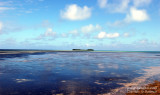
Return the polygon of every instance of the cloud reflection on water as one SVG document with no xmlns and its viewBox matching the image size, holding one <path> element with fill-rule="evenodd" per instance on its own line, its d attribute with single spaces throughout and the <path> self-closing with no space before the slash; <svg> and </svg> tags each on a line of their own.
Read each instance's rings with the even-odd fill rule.
<svg viewBox="0 0 160 95">
<path fill-rule="evenodd" d="M 18 83 L 29 82 L 29 81 L 33 81 L 34 80 L 26 79 L 16 79 L 15 81 Z"/>
</svg>

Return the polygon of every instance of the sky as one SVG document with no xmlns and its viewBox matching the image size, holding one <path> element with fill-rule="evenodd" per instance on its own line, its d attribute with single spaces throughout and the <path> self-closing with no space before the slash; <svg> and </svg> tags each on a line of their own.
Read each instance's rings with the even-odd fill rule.
<svg viewBox="0 0 160 95">
<path fill-rule="evenodd" d="M 0 49 L 40 49 L 63 50 L 70 50 L 74 48 L 86 49 L 105 50 L 117 50 L 146 51 L 160 51 L 160 0 L 0 0 Z"/>
</svg>

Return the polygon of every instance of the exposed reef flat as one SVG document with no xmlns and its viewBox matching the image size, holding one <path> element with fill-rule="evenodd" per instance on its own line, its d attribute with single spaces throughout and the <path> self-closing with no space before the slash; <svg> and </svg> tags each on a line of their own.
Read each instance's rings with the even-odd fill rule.
<svg viewBox="0 0 160 95">
<path fill-rule="evenodd" d="M 85 51 L 83 52 L 87 51 L 91 51 L 89 50 L 15 50 L 17 49 L 13 50 L 15 49 L 8 50 L 10 49 L 4 50 L 1 49 L 0 51 L 0 55 L 3 54 L 27 54 L 25 53 L 30 54 L 39 53 L 43 53 L 56 52 L 82 52 Z"/>
<path fill-rule="evenodd" d="M 65 50 L 33 50 L 27 49 L 29 50 L 25 49 L 0 49 L 0 55 L 7 54 L 31 54 L 40 53 L 44 53 L 59 52 L 128 52 L 135 53 L 133 52 L 138 53 L 136 52 L 142 53 L 140 52 L 145 53 L 160 53 L 160 51 L 112 51 L 108 50 L 110 51 L 106 50 L 100 50 L 86 49 L 79 49 Z M 157 55 L 155 56 L 160 56 L 158 55 Z"/>
</svg>

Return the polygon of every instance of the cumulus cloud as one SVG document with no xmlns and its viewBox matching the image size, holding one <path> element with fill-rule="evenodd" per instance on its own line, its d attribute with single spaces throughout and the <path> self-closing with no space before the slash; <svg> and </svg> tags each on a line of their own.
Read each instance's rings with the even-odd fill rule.
<svg viewBox="0 0 160 95">
<path fill-rule="evenodd" d="M 149 16 L 146 11 L 147 10 L 141 9 L 141 10 L 136 8 L 132 8 L 134 7 L 130 8 L 130 10 L 126 15 L 126 16 L 123 20 L 119 20 L 112 23 L 107 23 L 109 26 L 114 27 L 119 27 L 124 26 L 132 22 L 141 22 L 149 20 Z"/>
<path fill-rule="evenodd" d="M 91 8 L 87 7 L 88 6 L 81 7 L 75 4 L 71 4 L 73 5 L 69 5 L 64 9 L 66 10 L 62 10 L 60 13 L 61 18 L 68 20 L 83 20 L 89 18 L 91 15 Z"/>
<path fill-rule="evenodd" d="M 145 21 L 149 19 L 149 17 L 146 11 L 147 10 L 142 9 L 144 10 L 139 10 L 135 8 L 130 8 L 130 12 L 131 13 L 127 14 L 125 21 L 128 22 L 133 21 L 140 22 Z"/>
<path fill-rule="evenodd" d="M 47 37 L 51 36 L 52 37 L 56 35 L 56 32 L 53 32 L 52 28 L 48 28 L 46 32 L 44 34 L 45 37 Z"/>
<path fill-rule="evenodd" d="M 119 27 L 124 26 L 132 22 L 142 22 L 148 20 L 149 20 L 149 15 L 148 15 L 146 10 L 144 9 L 138 9 L 143 7 L 147 5 L 148 5 L 153 1 L 151 0 L 122 0 L 114 1 L 110 2 L 109 0 L 97 0 L 98 2 L 99 7 L 102 8 L 106 9 L 110 12 L 115 13 L 125 13 L 126 15 L 126 17 L 124 19 L 120 20 L 118 20 L 112 23 L 108 22 L 107 24 L 112 27 Z"/>
<path fill-rule="evenodd" d="M 39 40 L 47 38 L 54 39 L 56 37 L 56 33 L 55 31 L 54 33 L 52 28 L 47 28 L 47 30 L 37 38 Z"/>
<path fill-rule="evenodd" d="M 80 37 L 87 38 L 94 37 L 92 36 L 97 34 L 96 33 L 102 30 L 102 28 L 99 24 L 93 25 L 94 24 L 91 24 L 83 26 L 81 28 L 72 30 L 73 31 L 70 31 L 66 34 L 69 36 L 76 37 Z"/>
<path fill-rule="evenodd" d="M 101 39 L 106 37 L 107 33 L 105 32 L 101 32 L 98 34 L 98 38 Z"/>
<path fill-rule="evenodd" d="M 83 26 L 81 29 L 82 32 L 87 34 L 95 31 L 101 30 L 101 26 L 97 24 L 98 25 L 93 26 L 95 25 L 90 24 L 86 26 Z"/>
<path fill-rule="evenodd" d="M 107 34 L 106 37 L 109 38 L 116 38 L 120 36 L 120 34 L 118 33 L 109 33 L 111 34 Z"/>
<path fill-rule="evenodd" d="M 108 2 L 108 0 L 98 0 L 98 4 L 100 8 L 104 8 L 111 12 L 116 13 L 114 12 L 122 13 L 126 12 L 127 9 L 129 5 L 130 1 L 131 0 L 118 0 L 118 2 L 114 2 L 114 1 L 111 3 Z"/>
<path fill-rule="evenodd" d="M 97 38 L 101 39 L 108 38 L 116 38 L 120 36 L 120 34 L 118 33 L 108 33 L 101 31 L 103 32 L 100 32 L 97 36 Z"/>
</svg>

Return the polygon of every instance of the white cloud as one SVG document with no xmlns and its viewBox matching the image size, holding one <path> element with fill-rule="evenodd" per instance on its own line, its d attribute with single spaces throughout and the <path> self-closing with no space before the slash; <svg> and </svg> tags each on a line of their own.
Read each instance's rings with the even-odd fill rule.
<svg viewBox="0 0 160 95">
<path fill-rule="evenodd" d="M 135 7 L 136 7 L 142 6 L 150 4 L 152 0 L 133 0 L 133 3 Z"/>
<path fill-rule="evenodd" d="M 0 13 L 4 12 L 4 11 L 16 9 L 14 8 L 2 7 L 0 7 Z"/>
<path fill-rule="evenodd" d="M 127 13 L 125 18 L 123 20 L 119 20 L 112 23 L 107 23 L 109 26 L 114 27 L 120 27 L 128 24 L 132 22 L 141 22 L 149 20 L 149 17 L 146 11 L 147 10 L 142 9 L 142 10 L 137 9 L 132 7 L 132 9 L 131 7 L 129 13 Z"/>
<path fill-rule="evenodd" d="M 118 2 L 113 1 L 112 3 L 108 3 L 108 0 L 98 0 L 98 4 L 100 8 L 105 8 L 109 11 L 115 13 L 115 12 L 119 13 L 123 13 L 126 12 L 126 11 L 129 6 L 130 0 L 118 0 Z"/>
<path fill-rule="evenodd" d="M 133 21 L 140 22 L 145 21 L 149 19 L 149 17 L 146 11 L 147 10 L 142 9 L 144 10 L 139 10 L 135 8 L 130 8 L 130 12 L 131 13 L 127 14 L 125 21 L 128 22 Z"/>
<path fill-rule="evenodd" d="M 38 40 L 39 40 L 47 38 L 51 39 L 55 39 L 56 35 L 56 33 L 55 31 L 54 33 L 52 28 L 47 28 L 47 30 L 37 38 L 35 39 Z"/>
<path fill-rule="evenodd" d="M 44 34 L 45 37 L 54 37 L 56 34 L 56 32 L 53 32 L 52 28 L 48 28 L 46 32 Z"/>
<path fill-rule="evenodd" d="M 102 31 L 102 32 L 99 33 L 97 37 L 100 39 L 109 38 L 116 38 L 120 36 L 120 34 L 118 33 L 107 33 Z"/>
<path fill-rule="evenodd" d="M 97 34 L 96 33 L 102 30 L 102 28 L 99 24 L 93 25 L 94 24 L 90 24 L 88 25 L 80 27 L 82 28 L 75 29 L 71 31 L 70 31 L 65 35 L 73 37 L 75 37 L 73 38 L 78 37 L 87 38 L 87 39 L 91 37 L 94 37 L 92 36 Z M 60 35 L 63 36 L 64 36 L 64 35 Z"/>
<path fill-rule="evenodd" d="M 108 22 L 107 25 L 113 27 L 120 27 L 130 24 L 132 22 L 141 22 L 149 20 L 150 18 L 146 10 L 144 9 L 139 9 L 141 6 L 141 8 L 145 6 L 150 4 L 153 1 L 151 0 L 120 0 L 116 1 L 113 1 L 112 3 L 108 1 L 108 2 L 106 1 L 105 7 L 102 7 L 107 9 L 111 12 L 116 13 L 114 12 L 119 13 L 126 13 L 126 17 L 124 19 L 120 20 L 118 20 L 112 23 Z M 103 2 L 102 3 L 103 0 L 98 0 L 98 2 L 102 1 L 101 2 L 102 4 Z M 100 3 L 99 2 L 99 6 L 100 6 Z"/>
<path fill-rule="evenodd" d="M 95 25 L 90 24 L 86 26 L 83 26 L 81 29 L 82 32 L 87 34 L 95 31 L 101 30 L 101 26 L 97 24 L 98 25 L 93 26 Z"/>
<path fill-rule="evenodd" d="M 100 8 L 105 8 L 107 5 L 107 1 L 109 0 L 98 0 L 98 4 Z"/>
<path fill-rule="evenodd" d="M 91 15 L 91 8 L 86 7 L 88 6 L 81 7 L 75 4 L 71 4 L 73 5 L 69 5 L 64 9 L 66 10 L 61 11 L 60 15 L 61 17 L 61 18 L 69 20 L 83 20 L 89 18 Z"/>
<path fill-rule="evenodd" d="M 98 38 L 101 39 L 105 38 L 107 34 L 106 32 L 101 32 L 98 34 Z"/>
<path fill-rule="evenodd" d="M 106 37 L 109 38 L 116 38 L 120 36 L 120 34 L 118 33 L 109 33 L 111 34 L 107 34 Z"/>
<path fill-rule="evenodd" d="M 0 12 L 5 12 L 3 11 L 12 10 L 16 8 L 8 7 L 8 5 L 12 2 L 10 1 L 6 2 L 0 2 Z"/>
<path fill-rule="evenodd" d="M 13 9 L 13 8 L 4 7 L 0 7 L 0 10 L 1 12 L 6 10 Z"/>
</svg>

